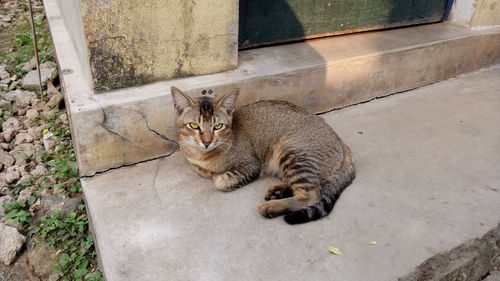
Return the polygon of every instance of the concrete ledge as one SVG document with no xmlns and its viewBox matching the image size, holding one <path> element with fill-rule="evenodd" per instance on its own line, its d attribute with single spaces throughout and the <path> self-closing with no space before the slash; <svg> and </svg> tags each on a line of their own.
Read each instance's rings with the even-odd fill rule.
<svg viewBox="0 0 500 281">
<path fill-rule="evenodd" d="M 240 104 L 248 103 L 263 99 L 285 99 L 305 107 L 314 112 L 322 112 L 350 105 L 429 84 L 500 62 L 500 28 L 483 31 L 473 31 L 447 24 L 438 24 L 312 40 L 302 43 L 249 50 L 239 52 L 239 68 L 223 73 L 171 80 L 94 95 L 85 80 L 75 47 L 61 17 L 60 10 L 55 0 L 46 0 L 45 4 L 58 58 L 62 71 L 62 79 L 67 101 L 81 175 L 87 176 L 102 171 L 170 154 L 177 149 L 173 110 L 169 90 L 170 86 L 174 85 L 194 95 L 199 95 L 203 89 L 212 89 L 216 96 L 238 86 L 241 90 Z"/>
<path fill-rule="evenodd" d="M 398 279 L 400 281 L 451 281 L 457 280 L 466 281 L 476 281 L 481 280 L 491 271 L 495 268 L 500 267 L 500 224 L 481 237 L 470 240 L 448 251 L 440 253 L 429 259 L 415 269 L 413 272 L 402 278 Z"/>
<path fill-rule="evenodd" d="M 264 178 L 233 192 L 226 193 L 215 190 L 211 181 L 197 176 L 180 153 L 84 178 L 82 184 L 104 274 L 108 281 L 216 280 L 220 281 L 249 280 L 301 280 L 391 281 L 408 274 L 428 258 L 486 233 L 500 223 L 500 155 L 499 150 L 500 66 L 400 94 L 321 115 L 352 149 L 356 163 L 357 175 L 354 183 L 345 190 L 329 216 L 320 220 L 302 225 L 287 225 L 282 218 L 266 219 L 257 214 L 266 189 L 280 181 L 275 178 Z M 343 254 L 335 257 L 326 250 L 330 245 L 340 248 Z M 374 246 L 368 244 L 372 240 L 379 242 Z"/>
</svg>

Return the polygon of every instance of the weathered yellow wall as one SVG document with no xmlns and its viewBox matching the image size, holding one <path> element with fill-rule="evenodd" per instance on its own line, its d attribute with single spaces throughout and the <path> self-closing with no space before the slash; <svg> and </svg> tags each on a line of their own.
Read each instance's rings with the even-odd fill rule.
<svg viewBox="0 0 500 281">
<path fill-rule="evenodd" d="M 158 80 L 219 72 L 237 67 L 238 0 L 81 0 L 81 5 L 84 30 L 89 46 L 89 57 L 94 86 L 97 91 L 142 84 Z"/>
<path fill-rule="evenodd" d="M 471 27 L 500 25 L 500 0 L 477 0 L 475 8 L 474 13 L 471 20 Z"/>
</svg>

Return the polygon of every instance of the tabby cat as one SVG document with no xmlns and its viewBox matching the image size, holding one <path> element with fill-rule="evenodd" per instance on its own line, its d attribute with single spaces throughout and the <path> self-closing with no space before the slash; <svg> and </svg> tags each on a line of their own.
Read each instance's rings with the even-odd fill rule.
<svg viewBox="0 0 500 281">
<path fill-rule="evenodd" d="M 299 106 L 283 101 L 261 101 L 234 109 L 239 90 L 234 91 L 217 100 L 205 95 L 194 99 L 173 86 L 171 90 L 178 119 L 179 138 L 180 148 L 194 170 L 201 176 L 212 179 L 216 189 L 223 191 L 232 191 L 255 180 L 262 174 L 278 176 L 284 183 L 269 188 L 264 197 L 266 201 L 258 210 L 263 217 L 271 218 L 282 215 L 287 223 L 294 224 L 315 220 L 328 215 L 341 193 L 354 179 L 355 172 L 351 151 L 322 118 L 307 112 Z"/>
</svg>

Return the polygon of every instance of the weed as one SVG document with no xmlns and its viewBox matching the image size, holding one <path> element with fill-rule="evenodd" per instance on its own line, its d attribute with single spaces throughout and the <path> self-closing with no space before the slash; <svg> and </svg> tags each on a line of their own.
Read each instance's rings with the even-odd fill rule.
<svg viewBox="0 0 500 281">
<path fill-rule="evenodd" d="M 6 204 L 5 208 L 6 214 L 4 220 L 11 220 L 14 224 L 18 224 L 24 227 L 25 226 L 29 225 L 32 221 L 31 213 L 29 211 L 29 207 L 36 201 L 36 197 L 32 196 L 32 197 L 25 201 Z"/>
</svg>

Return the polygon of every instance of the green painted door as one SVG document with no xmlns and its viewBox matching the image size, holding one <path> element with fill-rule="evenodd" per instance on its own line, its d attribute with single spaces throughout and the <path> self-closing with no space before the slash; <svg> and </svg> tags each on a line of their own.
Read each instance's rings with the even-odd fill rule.
<svg viewBox="0 0 500 281">
<path fill-rule="evenodd" d="M 240 0 L 239 47 L 241 49 L 284 42 L 320 37 L 393 27 L 435 22 L 442 21 L 447 4 L 447 0 Z"/>
</svg>

